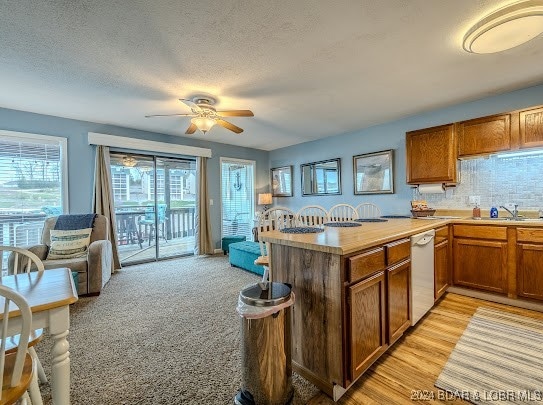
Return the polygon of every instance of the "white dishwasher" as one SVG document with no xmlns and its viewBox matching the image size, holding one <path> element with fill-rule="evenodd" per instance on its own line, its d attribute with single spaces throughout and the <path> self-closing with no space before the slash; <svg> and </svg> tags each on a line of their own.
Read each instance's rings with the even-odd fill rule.
<svg viewBox="0 0 543 405">
<path fill-rule="evenodd" d="M 435 230 L 430 230 L 419 234 L 411 236 L 411 325 L 415 325 L 428 311 L 434 305 L 434 244 Z"/>
</svg>

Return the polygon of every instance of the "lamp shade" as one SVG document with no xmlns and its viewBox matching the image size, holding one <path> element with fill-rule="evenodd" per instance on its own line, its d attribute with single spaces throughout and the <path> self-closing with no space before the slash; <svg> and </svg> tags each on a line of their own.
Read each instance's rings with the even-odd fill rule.
<svg viewBox="0 0 543 405">
<path fill-rule="evenodd" d="M 261 193 L 259 194 L 258 195 L 258 205 L 265 205 L 272 204 L 272 194 L 270 193 Z"/>
<path fill-rule="evenodd" d="M 191 119 L 191 122 L 200 130 L 205 134 L 208 131 L 213 127 L 216 123 L 215 119 L 203 116 L 198 116 L 200 117 L 195 117 Z"/>
</svg>

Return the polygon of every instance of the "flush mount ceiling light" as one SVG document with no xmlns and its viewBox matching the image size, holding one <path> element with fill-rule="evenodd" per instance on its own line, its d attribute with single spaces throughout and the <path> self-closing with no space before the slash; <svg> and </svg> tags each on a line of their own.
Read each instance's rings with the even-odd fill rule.
<svg viewBox="0 0 543 405">
<path fill-rule="evenodd" d="M 466 34 L 463 41 L 463 48 L 468 52 L 481 54 L 498 52 L 512 48 L 522 44 L 530 40 L 539 35 L 543 32 L 543 0 L 526 0 L 503 7 L 488 15 L 474 25 Z"/>
</svg>

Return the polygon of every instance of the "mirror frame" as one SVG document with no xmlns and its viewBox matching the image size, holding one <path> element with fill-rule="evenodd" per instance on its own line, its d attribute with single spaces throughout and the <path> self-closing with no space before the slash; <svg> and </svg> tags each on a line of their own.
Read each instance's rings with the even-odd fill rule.
<svg viewBox="0 0 543 405">
<path fill-rule="evenodd" d="M 341 180 L 341 158 L 333 158 L 335 159 L 330 159 L 314 162 L 305 163 L 300 165 L 301 173 L 301 188 L 302 196 L 327 195 L 342 195 Z M 310 179 L 313 189 L 313 181 L 315 170 L 315 166 L 319 164 L 326 163 L 331 162 L 336 162 L 337 169 L 338 187 L 338 192 L 316 192 L 306 193 L 304 189 L 304 167 L 310 167 L 311 171 L 311 179 Z"/>
<path fill-rule="evenodd" d="M 293 197 L 293 166 L 289 165 L 270 169 L 270 178 L 272 194 L 273 197 Z M 288 174 L 290 178 L 289 184 L 278 184 L 278 187 L 274 187 L 274 181 L 276 175 L 279 183 L 283 183 L 284 176 L 280 175 L 283 173 Z M 276 192 L 277 188 L 278 190 L 285 189 L 288 191 L 282 193 L 280 192 Z M 287 189 L 289 185 L 290 189 Z"/>
<path fill-rule="evenodd" d="M 394 173 L 393 169 L 394 167 L 393 162 L 394 154 L 392 149 L 388 150 L 370 153 L 353 156 L 353 179 L 354 193 L 355 195 L 374 194 L 390 194 L 394 193 Z M 388 160 L 389 162 L 388 166 L 384 168 L 389 170 L 390 188 L 372 189 L 364 189 L 358 185 L 357 179 L 358 171 L 358 164 L 362 162 L 365 159 L 373 158 L 380 156 L 388 156 Z"/>
</svg>

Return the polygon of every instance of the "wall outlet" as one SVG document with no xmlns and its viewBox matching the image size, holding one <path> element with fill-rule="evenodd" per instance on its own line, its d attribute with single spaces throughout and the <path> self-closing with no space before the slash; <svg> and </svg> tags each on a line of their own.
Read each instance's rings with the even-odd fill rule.
<svg viewBox="0 0 543 405">
<path fill-rule="evenodd" d="M 478 205 L 480 206 L 481 201 L 480 196 L 469 196 L 469 204 L 474 205 Z"/>
<path fill-rule="evenodd" d="M 214 202 L 213 199 L 210 199 L 209 201 L 209 205 L 212 206 L 213 206 Z"/>
</svg>

